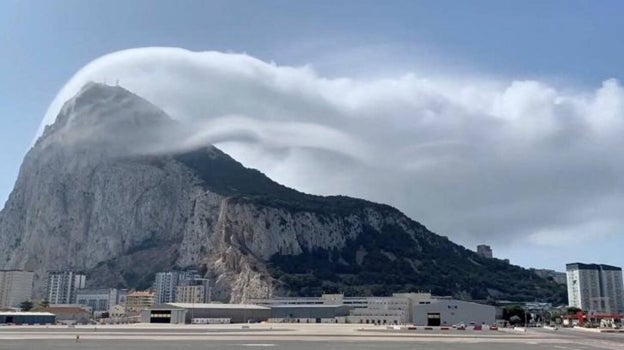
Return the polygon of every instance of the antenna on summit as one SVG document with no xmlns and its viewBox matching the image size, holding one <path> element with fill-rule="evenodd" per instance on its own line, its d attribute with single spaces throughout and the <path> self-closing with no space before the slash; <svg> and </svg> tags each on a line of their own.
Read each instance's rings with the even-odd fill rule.
<svg viewBox="0 0 624 350">
<path fill-rule="evenodd" d="M 119 79 L 117 79 L 116 82 L 116 86 L 119 86 Z"/>
</svg>

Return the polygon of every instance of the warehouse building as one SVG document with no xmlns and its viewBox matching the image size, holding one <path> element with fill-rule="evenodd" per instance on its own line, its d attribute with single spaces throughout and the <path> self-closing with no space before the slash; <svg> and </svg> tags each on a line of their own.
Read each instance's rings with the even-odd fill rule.
<svg viewBox="0 0 624 350">
<path fill-rule="evenodd" d="M 297 305 L 291 304 L 285 304 L 281 305 L 270 305 L 271 315 L 270 322 L 279 323 L 337 323 L 339 318 L 348 316 L 352 307 L 344 305 L 301 304 Z"/>
<path fill-rule="evenodd" d="M 232 304 L 206 303 L 202 304 L 186 303 L 168 303 L 166 304 L 160 304 L 149 308 L 141 312 L 141 322 L 150 323 L 238 323 L 260 322 L 268 320 L 271 316 L 271 308 L 263 306 L 246 304 Z"/>
<path fill-rule="evenodd" d="M 4 324 L 25 325 L 35 325 L 54 324 L 56 321 L 56 317 L 54 314 L 47 312 L 0 312 L 0 325 Z"/>
<path fill-rule="evenodd" d="M 435 297 L 428 293 L 396 293 L 391 296 L 383 297 L 345 297 L 341 294 L 326 294 L 319 298 L 291 298 L 257 299 L 254 302 L 271 308 L 271 322 L 301 322 L 305 323 L 330 322 L 343 323 L 389 325 L 412 324 L 424 326 L 443 326 L 463 323 L 467 325 L 472 324 L 493 324 L 495 320 L 495 307 L 491 306 L 439 297 Z"/>
<path fill-rule="evenodd" d="M 168 324 L 185 324 L 187 311 L 185 308 L 175 306 L 168 304 L 158 304 L 153 306 L 148 309 L 142 309 L 140 316 L 140 321 L 143 323 Z"/>
<path fill-rule="evenodd" d="M 457 300 L 437 298 L 432 298 L 428 300 L 424 300 L 413 306 L 413 323 L 417 325 L 432 326 L 449 326 L 459 324 L 471 325 L 494 324 L 495 320 L 496 308 L 492 306 Z"/>
</svg>

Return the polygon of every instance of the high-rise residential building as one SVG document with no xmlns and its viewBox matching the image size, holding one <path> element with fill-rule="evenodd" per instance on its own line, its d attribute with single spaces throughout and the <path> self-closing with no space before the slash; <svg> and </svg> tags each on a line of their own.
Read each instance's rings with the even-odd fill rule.
<svg viewBox="0 0 624 350">
<path fill-rule="evenodd" d="M 86 275 L 82 273 L 71 271 L 49 271 L 47 290 L 47 299 L 50 304 L 76 304 L 76 293 L 78 289 L 85 288 L 86 279 Z"/>
<path fill-rule="evenodd" d="M 621 268 L 609 265 L 595 264 L 572 263 L 566 265 L 568 293 L 569 305 L 596 314 L 620 314 L 624 313 L 624 285 Z"/>
<path fill-rule="evenodd" d="M 30 301 L 32 298 L 32 293 L 34 272 L 18 270 L 0 270 L 0 308 L 18 307 L 21 302 L 26 301 Z"/>
<path fill-rule="evenodd" d="M 493 258 L 493 253 L 491 247 L 488 245 L 478 245 L 477 248 L 477 254 L 483 257 L 488 258 Z"/>
<path fill-rule="evenodd" d="M 164 303 L 168 303 L 175 302 L 175 293 L 178 282 L 178 271 L 172 271 L 170 272 L 162 272 L 156 273 L 155 278 L 153 289 L 154 289 L 154 293 L 155 303 L 159 304 Z"/>
<path fill-rule="evenodd" d="M 185 281 L 187 281 L 199 278 L 199 277 L 196 271 L 171 271 L 167 272 L 162 272 L 156 273 L 153 289 L 155 293 L 155 302 L 158 304 L 176 302 L 176 298 L 177 286 L 185 284 Z"/>
</svg>

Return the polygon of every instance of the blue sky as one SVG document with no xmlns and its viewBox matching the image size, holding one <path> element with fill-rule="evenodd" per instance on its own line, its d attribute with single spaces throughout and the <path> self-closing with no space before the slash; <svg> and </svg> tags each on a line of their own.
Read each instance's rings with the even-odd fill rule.
<svg viewBox="0 0 624 350">
<path fill-rule="evenodd" d="M 13 185 L 23 156 L 29 148 L 49 104 L 72 75 L 89 62 L 107 53 L 135 47 L 169 46 L 198 51 L 244 52 L 262 60 L 288 66 L 310 65 L 322 76 L 370 79 L 402 74 L 407 71 L 425 69 L 432 75 L 519 80 L 534 79 L 548 83 L 565 92 L 595 90 L 607 79 L 623 80 L 624 44 L 622 40 L 624 3 L 619 1 L 358 1 L 312 1 L 307 3 L 290 1 L 18 1 L 0 1 L 0 202 L 4 203 Z M 561 269 L 562 264 L 576 258 L 566 256 L 572 248 L 553 257 L 550 246 L 529 251 L 522 247 L 504 247 L 497 251 L 524 265 L 536 265 Z M 624 241 L 619 234 L 606 241 L 591 242 L 590 246 L 599 254 L 581 253 L 580 258 L 600 260 L 599 255 L 611 256 L 607 262 L 624 264 L 613 244 L 614 238 L 621 247 Z"/>
</svg>

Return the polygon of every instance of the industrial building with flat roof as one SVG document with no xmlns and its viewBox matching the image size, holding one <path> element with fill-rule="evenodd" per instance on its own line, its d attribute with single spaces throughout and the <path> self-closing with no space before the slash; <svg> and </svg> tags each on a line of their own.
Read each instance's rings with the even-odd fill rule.
<svg viewBox="0 0 624 350">
<path fill-rule="evenodd" d="M 412 312 L 414 324 L 429 326 L 447 326 L 463 324 L 466 325 L 479 325 L 486 324 L 490 325 L 495 323 L 496 313 L 496 308 L 493 306 L 464 301 L 449 299 L 442 299 L 432 298 L 427 302 L 419 303 L 413 306 Z"/>
<path fill-rule="evenodd" d="M 345 305 L 301 304 L 295 305 L 283 304 L 281 305 L 270 305 L 271 316 L 269 321 L 275 323 L 338 323 L 339 319 L 348 316 L 353 307 Z"/>
<path fill-rule="evenodd" d="M 411 324 L 430 326 L 443 326 L 457 324 L 495 324 L 495 307 L 481 304 L 444 298 L 435 298 L 429 293 L 397 293 L 390 297 L 346 298 L 339 294 L 324 296 L 320 298 L 281 298 L 256 300 L 257 304 L 217 304 L 170 303 L 157 305 L 145 310 L 141 314 L 141 322 L 152 323 L 241 323 L 267 321 L 277 323 L 348 323 L 390 325 Z"/>
<path fill-rule="evenodd" d="M 271 309 L 268 307 L 249 304 L 231 304 L 209 303 L 198 304 L 190 303 L 167 303 L 153 306 L 141 312 L 141 322 L 150 323 L 193 323 L 193 319 L 228 319 L 230 323 L 242 323 L 266 321 L 271 317 Z M 166 322 L 167 318 L 171 321 Z M 172 316 L 165 316 L 168 314 Z"/>
<path fill-rule="evenodd" d="M 56 321 L 56 315 L 49 312 L 0 312 L 0 324 L 28 325 L 37 325 L 54 324 Z"/>
</svg>

